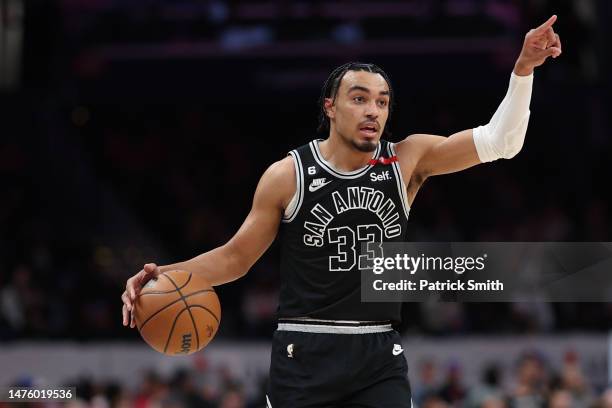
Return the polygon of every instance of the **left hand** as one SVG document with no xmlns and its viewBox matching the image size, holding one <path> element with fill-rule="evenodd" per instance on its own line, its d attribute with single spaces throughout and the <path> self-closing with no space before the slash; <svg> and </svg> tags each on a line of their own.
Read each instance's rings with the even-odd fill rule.
<svg viewBox="0 0 612 408">
<path fill-rule="evenodd" d="M 543 64 L 548 57 L 556 58 L 562 54 L 560 36 L 554 32 L 553 25 L 558 18 L 555 14 L 540 26 L 531 30 L 526 34 L 523 46 L 520 54 L 515 65 L 514 71 L 516 75 L 524 76 L 532 74 L 534 68 Z"/>
<path fill-rule="evenodd" d="M 143 269 L 126 281 L 126 288 L 121 297 L 123 304 L 122 311 L 123 321 L 123 325 L 132 328 L 136 327 L 133 312 L 134 304 L 143 286 L 150 280 L 156 278 L 161 272 L 160 268 L 154 263 L 149 263 L 144 265 Z"/>
</svg>

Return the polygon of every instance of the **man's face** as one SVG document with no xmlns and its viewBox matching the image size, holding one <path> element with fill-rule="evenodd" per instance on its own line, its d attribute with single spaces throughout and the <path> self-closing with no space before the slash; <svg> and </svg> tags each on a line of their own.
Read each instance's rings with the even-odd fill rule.
<svg viewBox="0 0 612 408">
<path fill-rule="evenodd" d="M 537 383 L 540 379 L 543 373 L 543 368 L 541 364 L 538 359 L 532 358 L 526 358 L 521 364 L 519 368 L 519 377 L 525 382 L 531 384 Z"/>
<path fill-rule="evenodd" d="M 380 74 L 363 71 L 348 71 L 342 79 L 334 102 L 329 97 L 325 102 L 326 111 L 330 119 L 331 128 L 346 142 L 362 152 L 370 152 L 376 149 L 389 114 L 389 88 L 387 82 Z"/>
</svg>

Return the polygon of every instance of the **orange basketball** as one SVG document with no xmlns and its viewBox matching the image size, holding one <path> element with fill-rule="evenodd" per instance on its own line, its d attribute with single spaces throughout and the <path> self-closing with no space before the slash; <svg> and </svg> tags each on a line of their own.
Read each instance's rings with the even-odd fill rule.
<svg viewBox="0 0 612 408">
<path fill-rule="evenodd" d="M 160 352 L 169 355 L 184 355 L 193 353 L 202 349 L 210 342 L 216 333 L 220 322 L 221 312 L 220 302 L 212 286 L 202 276 L 181 270 L 174 270 L 162 273 L 155 279 L 150 280 L 142 289 L 134 305 L 134 316 L 137 327 L 142 337 L 151 347 Z"/>
</svg>

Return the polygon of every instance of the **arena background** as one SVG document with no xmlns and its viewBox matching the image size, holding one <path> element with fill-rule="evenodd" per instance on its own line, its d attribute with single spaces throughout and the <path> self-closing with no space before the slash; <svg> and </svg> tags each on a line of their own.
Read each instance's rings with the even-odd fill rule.
<svg viewBox="0 0 612 408">
<path fill-rule="evenodd" d="M 555 26 L 563 41 L 563 56 L 536 70 L 531 118 L 525 148 L 516 158 L 428 180 L 412 205 L 409 239 L 420 241 L 611 241 L 610 180 L 612 156 L 609 41 L 612 4 L 606 0 L 522 1 L 500 0 L 394 1 L 0 0 L 0 385 L 77 385 L 79 397 L 71 406 L 262 407 L 264 386 L 279 283 L 277 247 L 273 246 L 243 280 L 217 288 L 223 307 L 221 330 L 210 347 L 192 357 L 168 358 L 151 351 L 134 331 L 121 326 L 121 295 L 126 279 L 151 260 L 161 264 L 189 258 L 225 242 L 245 219 L 258 178 L 268 165 L 316 135 L 319 91 L 332 68 L 351 60 L 374 62 L 389 72 L 397 97 L 391 128 L 394 142 L 417 131 L 444 135 L 486 123 L 504 95 L 524 34 L 554 13 L 560 17 Z M 612 303 L 432 303 L 406 303 L 402 327 L 415 397 L 422 407 L 610 407 L 608 333 L 612 323 Z"/>
</svg>

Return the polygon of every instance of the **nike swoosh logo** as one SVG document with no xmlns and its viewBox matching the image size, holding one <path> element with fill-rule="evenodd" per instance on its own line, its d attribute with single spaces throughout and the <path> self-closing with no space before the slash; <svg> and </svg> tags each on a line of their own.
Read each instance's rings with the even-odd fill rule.
<svg viewBox="0 0 612 408">
<path fill-rule="evenodd" d="M 316 191 L 321 188 L 332 182 L 332 180 L 330 180 L 326 182 L 315 186 L 314 187 L 311 183 L 309 186 L 309 191 L 312 192 Z"/>
<path fill-rule="evenodd" d="M 402 353 L 404 351 L 403 348 L 399 347 L 394 347 L 392 351 L 393 355 L 397 356 L 398 355 Z"/>
</svg>

